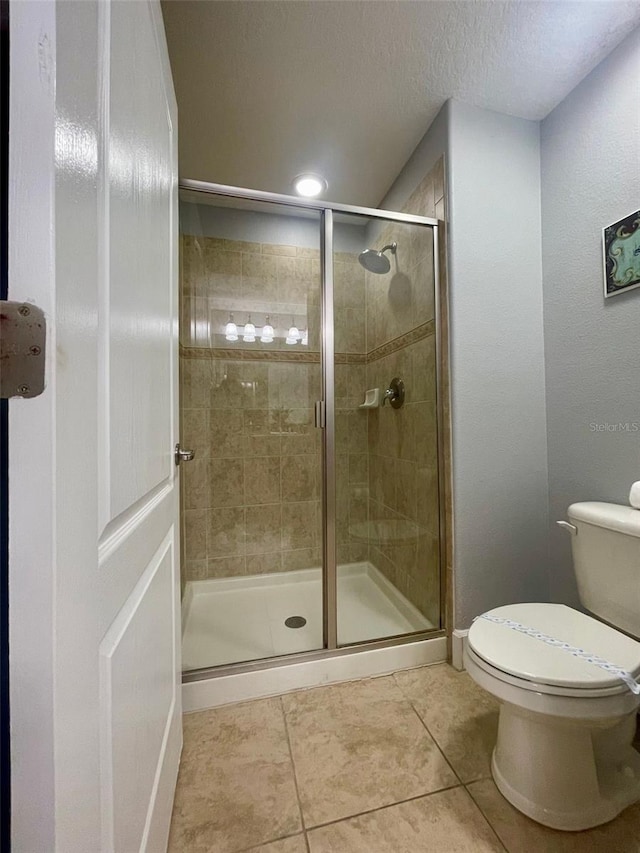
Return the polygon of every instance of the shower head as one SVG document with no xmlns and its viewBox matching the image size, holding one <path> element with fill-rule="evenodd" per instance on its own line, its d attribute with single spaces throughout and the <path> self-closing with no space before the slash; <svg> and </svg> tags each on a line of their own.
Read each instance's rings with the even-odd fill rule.
<svg viewBox="0 0 640 853">
<path fill-rule="evenodd" d="M 397 243 L 394 242 L 385 246 L 380 250 L 366 249 L 360 253 L 358 259 L 361 265 L 367 270 L 375 274 L 385 274 L 389 272 L 391 266 L 389 258 L 384 253 L 389 250 L 394 255 L 397 249 Z"/>
</svg>

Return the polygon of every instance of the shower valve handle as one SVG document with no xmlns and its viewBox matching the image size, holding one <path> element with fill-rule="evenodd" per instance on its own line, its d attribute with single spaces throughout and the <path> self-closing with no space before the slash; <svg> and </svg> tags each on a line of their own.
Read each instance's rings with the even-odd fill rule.
<svg viewBox="0 0 640 853">
<path fill-rule="evenodd" d="M 403 380 L 398 377 L 394 377 L 391 382 L 389 388 L 385 391 L 382 402 L 383 407 L 388 400 L 393 408 L 399 408 L 403 405 L 405 397 L 405 390 Z"/>
</svg>

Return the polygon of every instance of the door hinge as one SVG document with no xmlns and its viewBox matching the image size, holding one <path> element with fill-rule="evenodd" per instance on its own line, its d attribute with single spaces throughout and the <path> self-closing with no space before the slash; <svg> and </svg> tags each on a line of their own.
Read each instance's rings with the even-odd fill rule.
<svg viewBox="0 0 640 853">
<path fill-rule="evenodd" d="M 45 382 L 45 358 L 46 324 L 44 312 L 34 304 L 21 302 L 0 300 L 0 398 L 22 397 L 27 398 L 35 397 L 43 393 Z"/>
</svg>

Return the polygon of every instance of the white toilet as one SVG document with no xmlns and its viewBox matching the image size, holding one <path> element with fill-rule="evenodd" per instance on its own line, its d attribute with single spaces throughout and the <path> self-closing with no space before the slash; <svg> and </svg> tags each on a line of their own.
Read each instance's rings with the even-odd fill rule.
<svg viewBox="0 0 640 853">
<path fill-rule="evenodd" d="M 640 643 L 631 637 L 640 638 L 640 509 L 594 502 L 573 504 L 568 511 L 569 523 L 561 522 L 572 534 L 572 552 L 580 599 L 586 608 L 610 624 L 604 623 L 564 605 L 540 603 L 518 604 L 495 608 L 473 621 L 465 651 L 465 666 L 474 680 L 501 702 L 497 742 L 492 756 L 492 773 L 499 790 L 519 810 L 540 823 L 560 830 L 582 830 L 610 821 L 626 807 L 640 799 L 640 755 L 632 747 L 640 699 L 635 686 L 640 679 Z"/>
</svg>

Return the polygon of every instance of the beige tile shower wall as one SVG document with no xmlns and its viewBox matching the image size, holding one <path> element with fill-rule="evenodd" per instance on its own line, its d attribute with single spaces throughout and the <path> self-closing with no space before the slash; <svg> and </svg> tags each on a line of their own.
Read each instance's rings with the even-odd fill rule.
<svg viewBox="0 0 640 853">
<path fill-rule="evenodd" d="M 321 433 L 313 425 L 313 403 L 321 397 L 319 342 L 320 318 L 320 280 L 318 250 L 188 236 L 183 238 L 183 281 L 181 329 L 181 407 L 183 444 L 196 449 L 196 459 L 183 468 L 182 508 L 185 580 L 247 575 L 321 566 Z M 367 558 L 368 546 L 352 538 L 349 525 L 366 519 L 368 510 L 367 416 L 358 409 L 365 383 L 364 271 L 353 254 L 337 253 L 335 260 L 336 279 L 342 285 L 336 299 L 336 341 L 340 354 L 336 372 L 338 416 L 349 438 L 340 450 L 337 482 L 345 523 L 339 527 L 339 559 L 349 561 Z M 226 342 L 223 329 L 231 309 L 239 326 L 251 315 L 256 325 L 261 325 L 268 313 L 277 333 L 274 344 Z M 287 346 L 281 338 L 293 318 L 300 329 L 309 324 L 309 347 Z"/>
<path fill-rule="evenodd" d="M 320 510 L 321 464 L 319 434 L 313 424 L 313 401 L 318 398 L 321 365 L 182 357 L 183 442 L 196 450 L 196 458 L 184 468 L 184 492 L 183 515 L 186 557 L 186 576 L 188 580 L 282 571 L 320 566 Z"/>
<path fill-rule="evenodd" d="M 391 273 L 387 275 L 366 274 L 366 318 L 367 324 L 366 349 L 369 354 L 383 344 L 407 333 L 416 327 L 434 318 L 433 258 L 431 234 L 423 229 L 398 222 L 390 222 L 376 240 L 376 247 L 397 241 L 398 247 L 395 256 L 388 255 L 392 264 Z M 402 212 L 431 217 L 436 217 L 436 203 L 442 209 L 444 196 L 443 179 L 443 163 L 441 159 L 409 198 Z"/>
<path fill-rule="evenodd" d="M 335 339 L 336 356 L 335 377 L 336 437 L 336 504 L 337 560 L 340 565 L 367 560 L 369 555 L 367 527 L 368 515 L 368 411 L 360 409 L 366 387 L 366 332 L 365 273 L 356 256 L 337 252 L 334 262 Z"/>
<path fill-rule="evenodd" d="M 187 347 L 229 348 L 230 344 L 225 339 L 224 330 L 231 311 L 239 328 L 250 318 L 260 328 L 268 315 L 276 333 L 274 343 L 245 343 L 241 338 L 231 345 L 232 349 L 255 353 L 290 350 L 283 340 L 293 321 L 300 330 L 309 328 L 309 346 L 304 350 L 319 352 L 320 320 L 320 270 L 319 249 L 313 248 L 267 244 L 182 234 L 181 327 L 181 343 Z"/>
<path fill-rule="evenodd" d="M 399 376 L 404 380 L 406 397 L 402 408 L 396 409 L 387 406 L 372 410 L 368 413 L 369 481 L 369 525 L 371 532 L 370 561 L 432 622 L 438 625 L 440 604 L 439 572 L 438 483 L 435 384 L 435 337 L 431 335 L 367 365 L 368 387 L 385 388 L 392 377 Z"/>
<path fill-rule="evenodd" d="M 368 422 L 367 411 L 358 409 L 363 400 L 367 380 L 365 363 L 355 364 L 336 364 L 336 504 L 337 560 L 340 565 L 367 560 L 369 555 L 368 526 L 369 467 L 368 440 Z"/>
<path fill-rule="evenodd" d="M 385 389 L 392 378 L 398 376 L 404 380 L 406 392 L 405 405 L 398 410 L 385 406 L 368 412 L 369 526 L 371 533 L 370 560 L 436 627 L 440 621 L 439 503 L 436 413 L 436 361 L 434 323 L 434 287 L 432 245 L 429 233 L 394 222 L 380 237 L 380 245 L 397 240 L 397 265 L 389 276 L 366 275 L 367 309 L 367 387 Z M 419 186 L 405 205 L 404 212 L 433 217 L 442 210 L 444 196 L 442 160 Z"/>
</svg>

